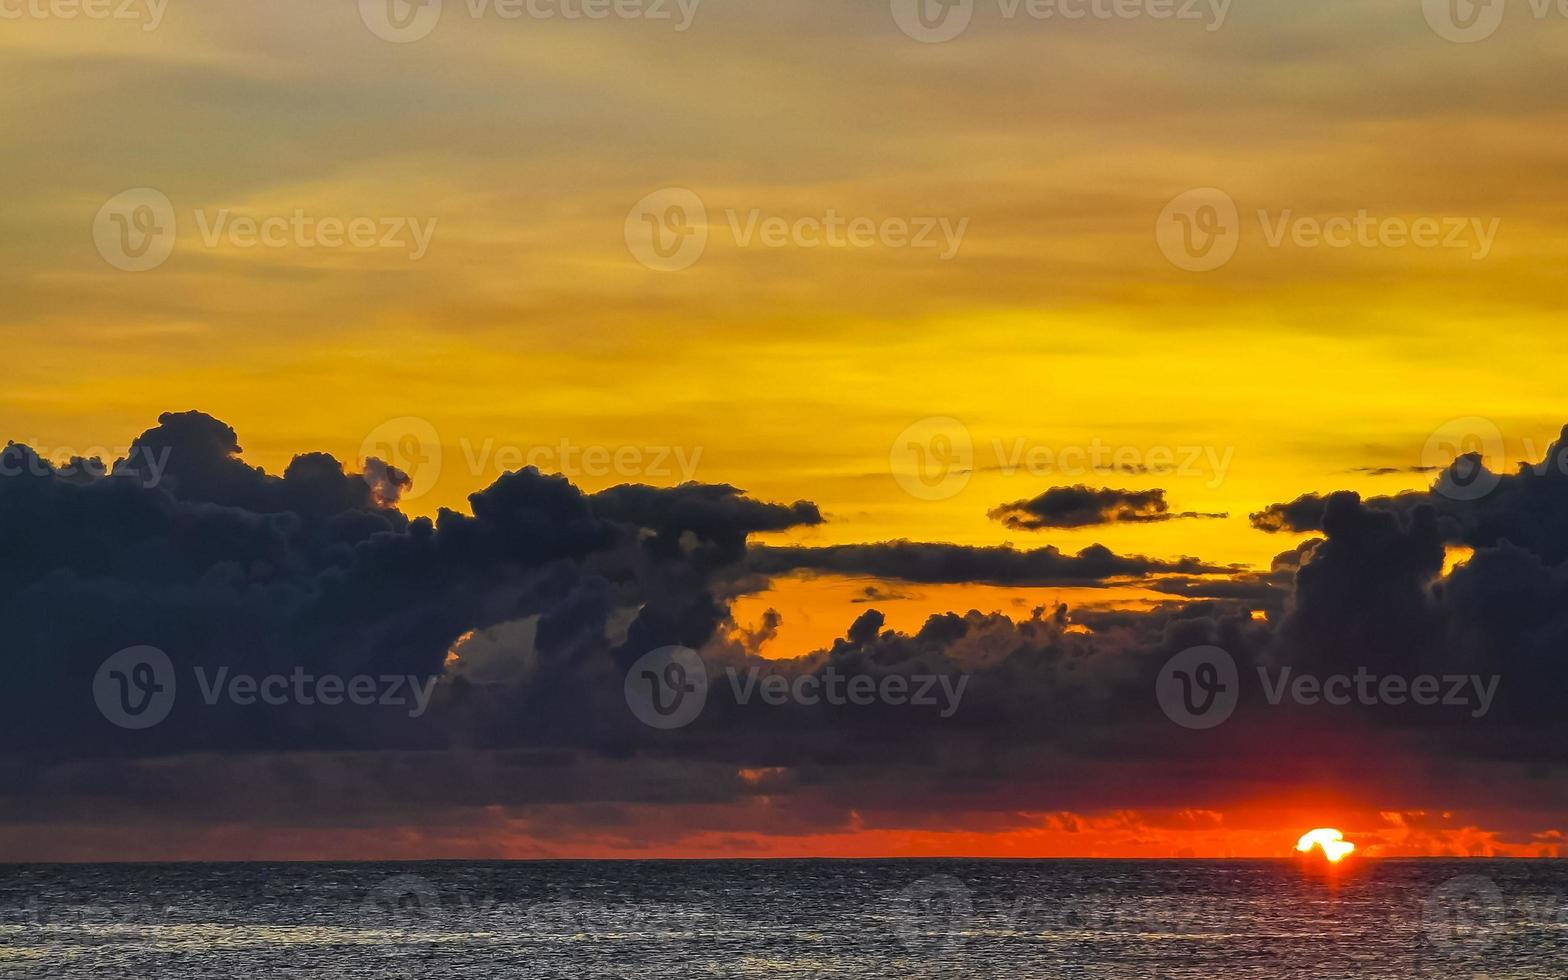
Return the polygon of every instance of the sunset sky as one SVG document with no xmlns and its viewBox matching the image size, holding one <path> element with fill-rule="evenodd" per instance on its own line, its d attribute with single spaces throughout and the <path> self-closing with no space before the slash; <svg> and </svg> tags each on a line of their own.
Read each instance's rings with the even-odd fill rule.
<svg viewBox="0 0 1568 980">
<path fill-rule="evenodd" d="M 981 0 L 961 35 L 933 44 L 899 28 L 900 2 L 755 1 L 627 2 L 671 17 L 566 17 L 582 0 L 557 0 L 515 20 L 476 0 L 448 0 L 428 36 L 388 40 L 374 0 L 136 0 L 125 18 L 39 16 L 33 0 L 1 4 L 0 67 L 0 324 L 7 352 L 0 435 L 51 461 L 169 447 L 171 481 L 127 495 L 65 479 L 0 478 L 0 612 L 17 678 L 1 700 L 13 733 L 0 802 L 0 858 L 899 855 L 1287 856 L 1303 830 L 1336 825 L 1371 855 L 1563 853 L 1568 737 L 1561 720 L 1568 599 L 1568 470 L 1514 471 L 1548 456 L 1563 427 L 1568 184 L 1561 78 L 1568 19 L 1513 3 L 1493 35 L 1461 44 L 1416 0 L 1235 0 L 1221 16 L 1038 18 Z M 950 720 L 875 712 L 784 722 L 719 711 L 679 734 L 639 730 L 621 701 L 620 676 L 647 648 L 690 645 L 713 663 L 932 663 L 973 675 L 970 698 Z M 385 666 L 443 679 L 425 726 L 236 711 L 127 734 L 105 723 L 88 695 L 103 658 L 140 643 L 166 650 L 176 664 Z M 1168 657 L 1200 643 L 1225 647 L 1243 666 L 1498 674 L 1503 708 L 1485 718 L 1252 703 L 1213 732 L 1184 731 L 1160 713 L 1153 681 Z M 213 222 L 296 216 L 430 227 L 429 248 L 243 244 Z M 747 222 L 829 216 L 963 228 L 954 248 L 741 241 Z M 1192 272 L 1162 250 L 1172 200 L 1210 187 L 1236 204 L 1234 259 Z M 168 198 L 178 225 L 167 262 L 127 272 L 105 254 L 106 204 L 144 188 Z M 675 187 L 706 207 L 707 248 L 682 271 L 650 269 L 635 237 L 641 201 Z M 1365 214 L 1385 230 L 1434 218 L 1450 245 L 1311 243 L 1309 226 Z M 1432 491 L 1459 448 L 1481 451 L 1500 486 L 1478 501 Z M 921 491 L 910 446 L 960 434 L 974 449 L 935 490 Z M 409 475 L 385 494 L 360 477 L 373 457 Z M 1270 525 L 1269 507 L 1338 491 L 1345 496 Z M 349 475 L 289 471 L 301 453 L 331 453 Z M 502 474 L 530 462 L 576 487 Z"/>
</svg>

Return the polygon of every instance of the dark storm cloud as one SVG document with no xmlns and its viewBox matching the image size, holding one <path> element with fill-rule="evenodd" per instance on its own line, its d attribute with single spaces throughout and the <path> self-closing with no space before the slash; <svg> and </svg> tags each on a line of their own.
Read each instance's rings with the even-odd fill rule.
<svg viewBox="0 0 1568 980">
<path fill-rule="evenodd" d="M 681 553 L 681 536 L 689 533 L 718 547 L 712 559 L 723 564 L 744 558 L 746 536 L 754 532 L 787 530 L 792 527 L 822 524 L 823 518 L 815 504 L 800 500 L 789 506 L 762 502 L 746 497 L 732 486 L 689 484 L 671 489 L 634 485 L 617 486 L 592 496 L 594 513 L 604 518 L 653 530 L 657 535 L 652 546 L 673 557 Z"/>
<path fill-rule="evenodd" d="M 1253 528 L 1267 533 L 1320 534 L 1325 530 L 1324 521 L 1331 502 L 1336 497 L 1360 500 L 1360 495 L 1351 491 L 1339 491 L 1331 493 L 1306 493 L 1288 502 L 1271 504 L 1262 510 L 1248 515 Z M 1440 505 L 1423 492 L 1407 492 L 1398 496 L 1369 498 L 1364 502 L 1372 509 L 1394 512 L 1407 512 L 1418 505 L 1436 508 Z"/>
<path fill-rule="evenodd" d="M 1541 460 L 1521 464 L 1513 474 L 1492 474 L 1477 454 L 1462 455 L 1442 469 L 1430 489 L 1368 498 L 1361 503 L 1366 509 L 1408 515 L 1425 508 L 1436 514 L 1444 542 L 1478 548 L 1492 547 L 1506 541 L 1539 555 L 1554 565 L 1568 558 L 1568 512 L 1563 495 L 1568 492 L 1568 426 Z M 1254 527 L 1268 532 L 1322 533 L 1332 498 L 1338 496 L 1360 501 L 1360 496 L 1343 490 L 1338 494 L 1307 493 L 1287 503 L 1276 503 L 1250 516 Z"/>
<path fill-rule="evenodd" d="M 1493 728 L 1537 732 L 1535 737 L 1488 744 L 1490 749 L 1530 758 L 1568 758 L 1568 745 L 1559 729 L 1568 646 L 1568 433 L 1567 429 L 1542 460 L 1522 465 L 1512 474 L 1488 474 L 1476 456 L 1462 456 L 1442 472 L 1430 491 L 1364 500 L 1348 491 L 1323 497 L 1316 519 L 1302 522 L 1324 533 L 1298 571 L 1289 615 L 1282 624 L 1274 648 L 1279 659 L 1320 669 L 1353 669 L 1357 666 L 1404 673 L 1465 671 L 1502 677 Z M 1458 545 L 1474 552 L 1443 577 L 1447 548 Z"/>
<path fill-rule="evenodd" d="M 1004 546 L 978 547 L 951 544 L 895 541 L 883 543 L 818 547 L 753 546 L 749 551 L 749 564 L 758 571 L 774 574 L 800 570 L 875 577 L 922 584 L 973 583 L 1020 586 L 1098 586 L 1109 581 L 1163 574 L 1220 574 L 1234 570 L 1186 557 L 1170 560 L 1118 555 L 1099 545 L 1091 545 L 1073 556 L 1051 545 L 1026 551 Z"/>
<path fill-rule="evenodd" d="M 1440 777 L 1442 794 L 1461 800 L 1528 798 L 1539 808 L 1562 798 L 1561 781 L 1501 778 L 1499 765 L 1549 772 L 1568 758 L 1560 707 L 1568 636 L 1568 475 L 1551 466 L 1503 476 L 1479 499 L 1454 498 L 1485 471 L 1446 472 L 1433 492 L 1365 501 L 1347 492 L 1320 497 L 1299 524 L 1322 533 L 1255 572 L 1196 560 L 1120 556 L 1098 545 L 1076 553 L 904 542 L 812 548 L 748 546 L 747 535 L 821 523 L 815 505 L 759 502 L 728 486 L 619 487 L 593 494 L 533 469 L 507 474 L 470 498 L 470 511 L 410 520 L 393 505 L 407 478 L 378 463 L 352 474 L 327 455 L 300 455 L 277 477 L 243 463 L 234 431 L 205 415 L 165 415 L 106 476 L 61 476 L 23 447 L 9 447 L 0 488 L 0 601 L 7 759 L 0 763 L 0 824 L 191 821 L 401 825 L 470 820 L 490 807 L 601 807 L 605 824 L 628 820 L 624 807 L 745 803 L 763 792 L 781 832 L 809 832 L 875 811 L 888 823 L 962 812 L 969 821 L 1058 806 L 1175 805 L 1254 796 L 1319 771 L 1386 786 Z M 771 610 L 751 632 L 735 626 L 728 601 L 793 571 L 853 574 L 893 582 L 1076 586 L 1128 581 L 1171 597 L 1151 606 L 1040 609 L 1024 620 L 978 611 L 934 615 L 915 631 L 889 629 L 880 609 L 865 609 L 829 647 L 780 661 L 756 655 L 782 624 Z M 144 733 L 116 730 L 97 713 L 88 690 L 106 655 L 138 643 L 162 647 L 181 669 L 399 673 L 440 680 L 428 713 L 204 706 L 184 694 L 168 722 Z M 1252 679 L 1258 666 L 1311 670 L 1495 672 L 1504 681 L 1493 716 L 1432 719 L 1379 708 L 1315 713 L 1267 706 Z M 929 675 L 965 684 L 962 708 L 948 716 L 906 707 L 744 703 L 730 679 L 753 669 L 800 677 Z M 1172 654 L 1212 643 L 1236 658 L 1245 692 L 1233 721 L 1200 737 L 1171 725 L 1153 698 L 1155 679 Z M 622 692 L 629 664 L 667 643 L 700 649 L 712 681 L 707 709 L 687 730 L 655 733 L 632 718 Z M 1445 548 L 1467 543 L 1476 553 L 1444 577 Z M 880 584 L 858 598 L 880 601 L 898 595 Z"/>
<path fill-rule="evenodd" d="M 1031 531 L 1052 528 L 1075 528 L 1116 523 L 1153 523 L 1178 519 L 1223 518 L 1225 514 L 1170 511 L 1163 489 L 1135 491 L 1075 485 L 1051 488 L 1036 497 L 1003 504 L 988 512 L 988 516 L 1014 529 Z"/>
<path fill-rule="evenodd" d="M 1309 492 L 1289 502 L 1271 504 L 1263 510 L 1248 515 L 1253 528 L 1270 533 L 1312 533 L 1321 532 L 1323 528 L 1323 518 L 1328 498 L 1324 495 Z"/>
<path fill-rule="evenodd" d="M 233 429 L 201 413 L 168 414 L 134 441 L 130 454 L 101 479 L 64 479 L 26 447 L 7 447 L 0 487 L 0 538 L 8 545 L 0 569 L 0 618 L 7 630 L 6 719 L 18 739 L 42 753 L 161 751 L 193 745 L 311 748 L 429 739 L 425 729 L 373 711 L 357 712 L 350 723 L 333 711 L 202 711 L 192 698 L 180 698 L 175 718 L 130 744 L 119 738 L 82 695 L 108 653 L 145 644 L 165 650 L 178 668 L 267 675 L 305 668 L 316 674 L 439 677 L 452 644 L 466 632 L 536 615 L 540 670 L 551 677 L 581 671 L 587 648 L 612 672 L 611 623 L 619 620 L 633 643 L 703 643 L 726 614 L 710 591 L 725 563 L 741 558 L 746 534 L 822 520 L 811 505 L 776 506 L 749 500 L 731 487 L 621 488 L 587 496 L 565 479 L 529 469 L 507 474 L 470 498 L 471 515 L 443 509 L 435 519 L 409 519 L 388 503 L 408 480 L 392 468 L 373 462 L 367 474 L 350 473 L 324 453 L 300 455 L 277 477 L 245 464 Z"/>
<path fill-rule="evenodd" d="M 1405 515 L 1365 506 L 1355 494 L 1341 493 L 1328 497 L 1322 520 L 1325 537 L 1297 573 L 1293 608 L 1282 629 L 1282 641 L 1296 653 L 1290 661 L 1339 670 L 1353 670 L 1362 664 L 1409 673 L 1415 673 L 1422 653 L 1433 641 L 1435 598 L 1431 588 L 1443 566 L 1445 551 L 1434 510 L 1420 507 Z"/>
<path fill-rule="evenodd" d="M 850 601 L 857 604 L 900 601 L 912 598 L 908 594 L 895 591 L 890 591 L 876 585 L 871 585 L 863 588 L 860 593 Z"/>
<path fill-rule="evenodd" d="M 1246 573 L 1232 577 L 1210 578 L 1174 577 L 1149 583 L 1144 586 L 1152 591 L 1189 599 L 1229 599 L 1256 603 L 1260 608 L 1279 608 L 1288 594 L 1290 575 L 1270 574 L 1266 575 Z"/>
</svg>

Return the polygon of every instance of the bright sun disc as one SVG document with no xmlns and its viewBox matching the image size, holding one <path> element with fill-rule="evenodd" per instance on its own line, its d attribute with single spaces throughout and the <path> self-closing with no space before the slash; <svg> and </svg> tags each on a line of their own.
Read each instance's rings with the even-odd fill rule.
<svg viewBox="0 0 1568 980">
<path fill-rule="evenodd" d="M 1355 850 L 1355 844 L 1344 840 L 1343 835 L 1340 831 L 1330 828 L 1320 828 L 1308 832 L 1297 841 L 1296 850 L 1305 853 L 1309 852 L 1315 847 L 1319 849 L 1329 863 L 1338 863 Z"/>
</svg>

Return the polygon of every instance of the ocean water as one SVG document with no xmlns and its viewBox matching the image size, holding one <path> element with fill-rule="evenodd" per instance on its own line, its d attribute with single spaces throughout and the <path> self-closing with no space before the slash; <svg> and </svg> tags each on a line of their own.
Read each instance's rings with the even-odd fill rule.
<svg viewBox="0 0 1568 980">
<path fill-rule="evenodd" d="M 1568 861 L 1359 861 L 1333 872 L 1294 861 L 799 861 L 0 866 L 0 977 L 265 980 L 269 978 L 636 978 L 1052 978 L 1497 978 L 1559 980 L 1568 976 Z"/>
</svg>

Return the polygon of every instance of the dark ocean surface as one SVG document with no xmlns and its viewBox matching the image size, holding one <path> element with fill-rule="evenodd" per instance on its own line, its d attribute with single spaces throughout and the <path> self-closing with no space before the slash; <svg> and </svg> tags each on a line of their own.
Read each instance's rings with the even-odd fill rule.
<svg viewBox="0 0 1568 980">
<path fill-rule="evenodd" d="M 1295 861 L 797 861 L 765 862 L 624 862 L 0 866 L 0 977 L 186 980 L 190 978 L 602 978 L 1058 978 L 1551 978 L 1568 978 L 1568 861 L 1357 861 L 1334 872 Z"/>
</svg>

